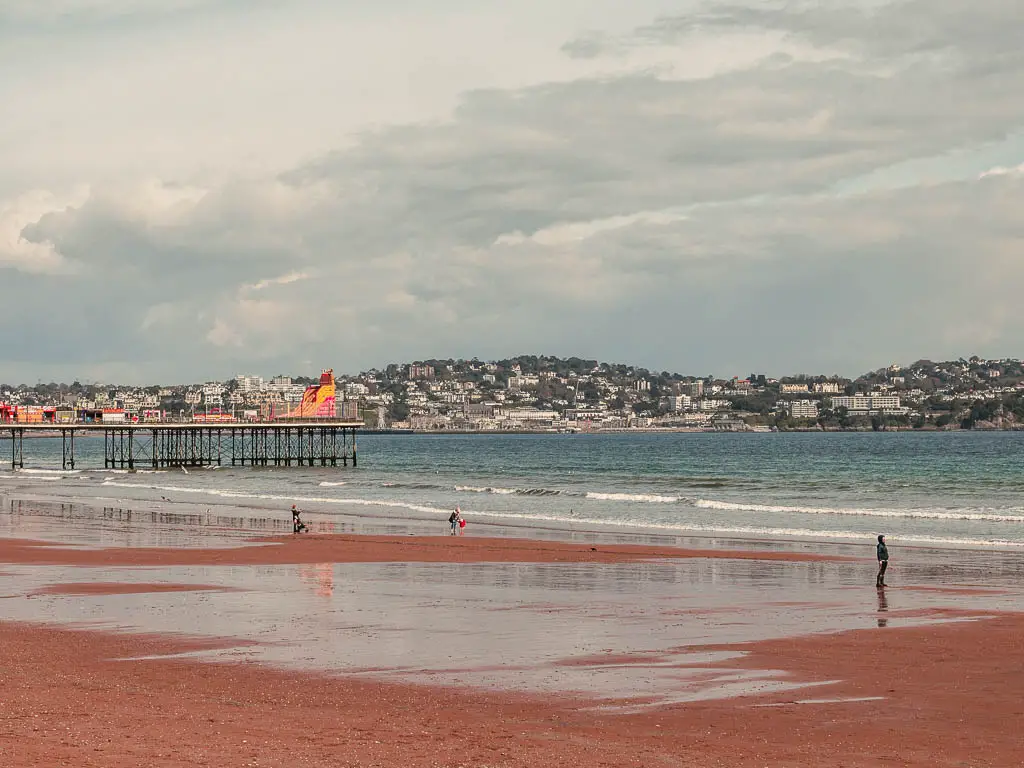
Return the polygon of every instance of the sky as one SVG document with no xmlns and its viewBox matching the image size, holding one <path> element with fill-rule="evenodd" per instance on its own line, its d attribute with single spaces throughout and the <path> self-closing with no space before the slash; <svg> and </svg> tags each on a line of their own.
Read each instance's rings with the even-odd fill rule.
<svg viewBox="0 0 1024 768">
<path fill-rule="evenodd" d="M 971 356 L 1021 357 L 1024 262 L 1024 57 L 1019 0 L 876 0 L 799 2 L 692 0 L 376 0 L 0 0 L 0 381 L 181 382 L 227 378 L 240 373 L 314 375 L 327 366 L 348 373 L 412 359 L 571 355 L 698 375 L 830 373 L 852 376 L 896 362 Z"/>
</svg>

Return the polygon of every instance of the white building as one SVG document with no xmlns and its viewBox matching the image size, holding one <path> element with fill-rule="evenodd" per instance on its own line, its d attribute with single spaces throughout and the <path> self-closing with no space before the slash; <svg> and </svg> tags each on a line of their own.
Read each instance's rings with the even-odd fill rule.
<svg viewBox="0 0 1024 768">
<path fill-rule="evenodd" d="M 669 410 L 675 413 L 686 411 L 691 409 L 692 405 L 692 399 L 689 395 L 682 394 L 678 395 L 673 395 L 669 397 Z"/>
<path fill-rule="evenodd" d="M 872 394 L 870 395 L 838 396 L 831 398 L 832 409 L 845 408 L 850 412 L 862 412 L 860 413 L 887 411 L 901 411 L 900 397 L 895 395 L 886 395 Z"/>
<path fill-rule="evenodd" d="M 730 403 L 729 400 L 706 398 L 699 401 L 699 410 L 707 412 L 716 411 L 726 409 L 730 407 Z"/>
<path fill-rule="evenodd" d="M 256 391 L 261 391 L 264 386 L 264 382 L 263 377 L 247 375 L 240 375 L 235 378 L 237 385 L 237 390 L 243 393 L 243 394 Z"/>
<path fill-rule="evenodd" d="M 712 417 L 710 413 L 701 413 L 687 413 L 682 416 L 683 423 L 688 426 L 692 426 L 697 427 L 710 425 Z"/>
<path fill-rule="evenodd" d="M 689 396 L 692 398 L 700 398 L 704 393 L 704 383 L 701 379 L 693 382 L 687 382 L 680 385 L 680 392 Z"/>
<path fill-rule="evenodd" d="M 204 403 L 211 406 L 220 406 L 223 401 L 223 396 L 226 390 L 224 386 L 218 383 L 207 383 L 202 388 L 202 395 Z"/>
<path fill-rule="evenodd" d="M 565 410 L 564 414 L 566 419 L 572 421 L 586 421 L 603 419 L 607 414 L 606 410 L 602 408 L 593 408 L 580 407 Z"/>
<path fill-rule="evenodd" d="M 842 392 L 842 388 L 838 382 L 823 382 L 813 384 L 813 391 L 817 393 L 832 394 L 839 394 Z"/>
<path fill-rule="evenodd" d="M 806 393 L 810 392 L 807 383 L 801 384 L 789 383 L 791 384 L 782 384 L 780 388 L 781 393 L 785 394 Z"/>
<path fill-rule="evenodd" d="M 806 419 L 816 419 L 819 417 L 820 407 L 818 401 L 807 399 L 791 401 L 786 404 L 788 412 L 791 418 Z"/>
</svg>

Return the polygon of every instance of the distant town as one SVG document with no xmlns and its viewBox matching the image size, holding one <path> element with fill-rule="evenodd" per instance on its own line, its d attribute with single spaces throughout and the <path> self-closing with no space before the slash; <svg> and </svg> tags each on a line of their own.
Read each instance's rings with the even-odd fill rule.
<svg viewBox="0 0 1024 768">
<path fill-rule="evenodd" d="M 691 376 L 578 358 L 523 356 L 505 360 L 423 360 L 337 377 L 333 417 L 363 423 L 367 430 L 430 432 L 601 432 L 631 430 L 658 431 L 780 431 L 1024 429 L 1024 363 L 1016 359 L 989 360 L 976 357 L 945 362 L 919 361 L 909 365 L 895 364 L 852 379 L 821 375 L 798 375 L 777 379 L 758 374 L 726 378 Z M 268 421 L 296 411 L 308 389 L 323 378 L 277 376 L 269 378 L 245 374 L 224 382 L 136 387 L 93 384 L 0 385 L 0 421 L 68 423 L 86 421 L 137 422 L 174 421 Z"/>
</svg>

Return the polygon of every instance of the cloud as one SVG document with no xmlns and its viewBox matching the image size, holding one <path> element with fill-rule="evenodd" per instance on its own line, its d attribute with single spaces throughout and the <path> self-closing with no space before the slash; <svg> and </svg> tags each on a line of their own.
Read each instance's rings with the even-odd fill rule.
<svg viewBox="0 0 1024 768">
<path fill-rule="evenodd" d="M 276 278 L 265 279 L 251 285 L 242 286 L 242 291 L 261 291 L 276 285 L 286 285 L 303 280 L 309 279 L 310 275 L 302 272 L 291 272 Z"/>
<path fill-rule="evenodd" d="M 940 165 L 947 154 L 989 145 L 1024 129 L 1024 105 L 1004 95 L 1024 89 L 1024 56 L 1007 30 L 1008 9 L 994 0 L 963 4 L 890 2 L 851 10 L 843 5 L 695 4 L 687 15 L 649 17 L 551 41 L 549 60 L 525 81 L 466 87 L 450 109 L 348 129 L 329 152 L 318 142 L 298 142 L 277 170 L 246 163 L 228 151 L 214 172 L 154 170 L 146 152 L 141 167 L 94 180 L 78 198 L 18 193 L 0 211 L 0 270 L 16 287 L 15 298 L 0 310 L 0 327 L 27 321 L 39 343 L 28 345 L 0 329 L 0 364 L 16 370 L 133 371 L 136 379 L 206 378 L 244 370 L 282 371 L 319 359 L 341 371 L 423 356 L 498 356 L 522 352 L 577 354 L 695 372 L 861 371 L 889 360 L 1012 351 L 1022 237 L 1020 155 L 988 162 L 960 180 L 939 184 L 910 177 L 897 190 L 862 181 L 919 158 Z M 61 322 L 42 298 L 59 289 Z M 701 52 L 699 67 L 682 63 L 693 49 Z"/>
<path fill-rule="evenodd" d="M 0 20 L 6 19 L 11 22 L 48 22 L 87 18 L 118 17 L 140 15 L 163 15 L 188 10 L 225 4 L 228 0 L 46 0 L 42 3 L 38 0 L 6 0 L 0 10 Z"/>
<path fill-rule="evenodd" d="M 990 176 L 1015 175 L 1024 174 L 1024 162 L 1020 165 L 1015 167 L 1010 167 L 998 166 L 990 169 L 982 173 L 979 178 L 984 178 Z"/>
<path fill-rule="evenodd" d="M 58 274 L 67 272 L 70 266 L 52 242 L 46 238 L 32 239 L 25 237 L 25 231 L 47 214 L 65 209 L 87 193 L 80 191 L 67 199 L 61 200 L 49 192 L 37 190 L 25 194 L 7 203 L 0 201 L 0 270 L 7 268 L 20 270 L 25 272 Z"/>
</svg>

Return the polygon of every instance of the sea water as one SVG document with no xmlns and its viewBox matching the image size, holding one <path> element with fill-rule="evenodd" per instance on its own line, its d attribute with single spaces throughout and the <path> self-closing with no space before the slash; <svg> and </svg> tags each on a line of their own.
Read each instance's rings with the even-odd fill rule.
<svg viewBox="0 0 1024 768">
<path fill-rule="evenodd" d="M 76 441 L 77 472 L 60 470 L 60 439 L 25 439 L 26 470 L 0 469 L 0 495 L 10 498 L 63 498 L 131 506 L 156 503 L 187 511 L 241 507 L 285 513 L 293 502 L 317 519 L 356 515 L 381 519 L 435 521 L 442 533 L 451 510 L 458 505 L 471 525 L 486 523 L 570 531 L 584 530 L 826 541 L 861 541 L 882 532 L 902 543 L 930 546 L 1024 548 L 1024 432 L 954 432 L 950 433 L 588 434 L 564 435 L 359 435 L 359 468 L 222 468 L 201 470 L 102 470 L 102 440 L 84 437 Z M 0 462 L 10 454 L 10 442 L 0 440 Z"/>
</svg>

